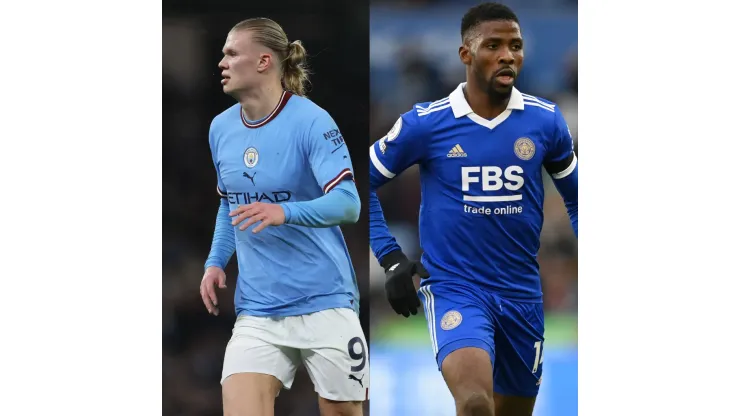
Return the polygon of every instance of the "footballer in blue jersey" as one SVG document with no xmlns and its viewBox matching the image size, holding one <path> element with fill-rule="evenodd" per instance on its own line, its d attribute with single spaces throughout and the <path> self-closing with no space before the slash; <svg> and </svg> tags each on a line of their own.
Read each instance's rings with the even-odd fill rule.
<svg viewBox="0 0 740 416">
<path fill-rule="evenodd" d="M 437 363 L 455 400 L 459 415 L 531 416 L 541 380 L 544 351 L 544 325 L 542 293 L 537 256 L 540 244 L 544 201 L 543 168 L 551 176 L 565 203 L 577 236 L 577 161 L 570 132 L 556 103 L 520 92 L 513 85 L 522 65 L 524 43 L 516 15 L 504 5 L 487 3 L 471 8 L 462 20 L 460 58 L 466 67 L 466 82 L 459 85 L 449 96 L 433 102 L 420 103 L 399 118 L 388 134 L 370 147 L 370 233 L 372 250 L 386 272 L 386 293 L 394 311 L 405 316 L 415 313 L 422 302 Z M 421 203 L 419 215 L 419 237 L 423 253 L 420 265 L 408 260 L 387 228 L 375 190 L 414 164 L 419 166 L 421 185 Z M 417 293 L 412 278 L 415 273 L 423 277 Z"/>
<path fill-rule="evenodd" d="M 213 241 L 201 287 L 202 300 L 210 313 L 219 314 L 216 287 L 225 288 L 224 268 L 233 254 L 237 255 L 238 271 L 234 298 L 237 318 L 224 358 L 222 384 L 225 415 L 265 415 L 274 413 L 274 399 L 282 388 L 290 389 L 299 364 L 305 366 L 319 396 L 320 409 L 329 414 L 361 415 L 363 401 L 368 398 L 369 378 L 366 341 L 359 320 L 359 292 L 350 256 L 339 225 L 357 222 L 360 206 L 350 155 L 338 126 L 327 112 L 304 96 L 306 51 L 299 41 L 290 42 L 280 26 L 272 20 L 260 18 L 240 22 L 228 34 L 220 64 L 223 90 L 238 102 L 214 118 L 210 126 L 209 141 L 221 203 L 217 215 Z"/>
</svg>

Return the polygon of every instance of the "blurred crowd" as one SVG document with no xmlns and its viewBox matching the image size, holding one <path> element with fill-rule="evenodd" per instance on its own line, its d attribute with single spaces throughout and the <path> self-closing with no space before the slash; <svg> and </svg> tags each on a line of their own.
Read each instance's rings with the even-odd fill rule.
<svg viewBox="0 0 740 416">
<path fill-rule="evenodd" d="M 225 36 L 234 24 L 249 17 L 269 17 L 282 25 L 290 40 L 301 40 L 307 48 L 312 75 L 309 97 L 331 114 L 341 130 L 353 157 L 354 168 L 359 174 L 356 183 L 364 205 L 359 224 L 342 227 L 358 278 L 362 299 L 367 299 L 368 279 L 366 196 L 367 192 L 368 72 L 369 63 L 367 40 L 368 13 L 366 4 L 333 0 L 284 0 L 278 5 L 228 0 L 201 2 L 165 0 L 163 27 L 163 163 L 163 414 L 167 416 L 214 416 L 222 414 L 220 380 L 224 350 L 234 323 L 233 294 L 237 272 L 235 257 L 226 269 L 228 289 L 219 292 L 221 314 L 217 317 L 208 315 L 200 299 L 199 286 L 203 273 L 203 265 L 209 251 L 216 214 L 220 201 L 216 193 L 216 179 L 208 143 L 208 130 L 212 118 L 233 104 L 234 100 L 221 92 L 219 63 Z M 277 401 L 276 416 L 318 416 L 317 398 L 306 372 L 301 369 L 291 391 L 283 391 Z M 361 301 L 361 320 L 366 333 L 368 328 L 368 302 Z"/>
<path fill-rule="evenodd" d="M 385 135 L 401 113 L 408 112 L 416 102 L 434 101 L 449 95 L 466 76 L 458 57 L 460 20 L 467 9 L 478 1 L 420 1 L 373 1 L 371 12 L 371 125 L 370 144 Z M 577 36 L 576 30 L 577 14 L 576 1 L 554 0 L 504 0 L 519 16 L 525 41 L 525 62 L 516 86 L 520 91 L 556 102 L 564 115 L 576 142 L 576 153 L 578 141 Z M 539 256 L 545 307 L 548 312 L 574 314 L 577 310 L 577 243 L 563 201 L 546 174 L 545 217 Z M 420 193 L 418 169 L 412 168 L 385 185 L 378 192 L 389 227 L 409 256 L 418 259 L 421 255 L 418 238 L 418 220 Z M 381 327 L 400 320 L 387 305 L 383 291 L 384 273 L 370 251 L 370 279 L 372 310 L 371 332 Z"/>
</svg>

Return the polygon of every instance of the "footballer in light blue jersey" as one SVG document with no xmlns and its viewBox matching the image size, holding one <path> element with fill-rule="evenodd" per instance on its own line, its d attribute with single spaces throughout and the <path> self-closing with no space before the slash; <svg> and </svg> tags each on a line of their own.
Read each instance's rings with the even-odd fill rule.
<svg viewBox="0 0 740 416">
<path fill-rule="evenodd" d="M 308 99 L 285 91 L 274 111 L 261 121 L 247 121 L 238 103 L 213 119 L 209 140 L 218 180 L 218 193 L 223 199 L 218 221 L 229 238 L 234 238 L 239 270 L 235 296 L 237 315 L 246 314 L 256 316 L 290 316 L 306 314 L 332 308 L 357 308 L 359 298 L 355 275 L 342 233 L 338 226 L 328 226 L 326 215 L 318 209 L 305 204 L 332 192 L 359 204 L 359 198 L 354 184 L 352 166 L 348 151 L 338 127 L 327 112 Z M 252 233 L 256 223 L 243 230 L 232 226 L 228 213 L 238 207 L 256 202 L 280 204 L 285 212 L 286 224 L 276 227 L 266 227 L 258 233 Z M 349 219 L 358 218 L 359 207 L 328 200 L 329 214 L 342 218 L 350 211 Z M 206 265 L 224 266 L 230 250 L 215 248 Z"/>
<path fill-rule="evenodd" d="M 214 118 L 210 126 L 209 143 L 217 179 L 217 193 L 221 197 L 212 244 L 201 286 L 202 301 L 211 314 L 219 314 L 215 287 L 226 288 L 225 266 L 236 251 L 239 271 L 234 295 L 237 318 L 225 351 L 221 381 L 225 414 L 274 414 L 274 399 L 282 388 L 290 389 L 299 365 L 306 367 L 319 398 L 319 408 L 330 414 L 360 415 L 369 393 L 367 345 L 359 319 L 359 292 L 350 256 L 339 225 L 357 222 L 360 211 L 360 201 L 354 181 L 354 172 L 347 146 L 337 125 L 329 114 L 305 96 L 305 87 L 308 77 L 305 66 L 306 51 L 300 41 L 290 42 L 280 25 L 268 18 L 253 18 L 238 23 L 228 34 L 220 64 L 223 90 L 238 102 Z"/>
<path fill-rule="evenodd" d="M 576 235 L 578 230 L 577 209 L 577 160 L 571 135 L 557 104 L 519 91 L 513 86 L 523 59 L 523 42 L 517 17 L 508 7 L 495 3 L 485 3 L 473 8 L 462 18 L 460 59 L 466 66 L 466 79 L 449 96 L 433 102 L 421 102 L 399 118 L 388 134 L 370 147 L 370 234 L 372 251 L 386 271 L 386 289 L 389 301 L 396 312 L 408 317 L 423 303 L 436 360 L 462 414 L 494 414 L 498 416 L 531 414 L 541 380 L 544 345 L 544 323 L 541 285 L 537 257 L 543 220 L 543 168 L 551 177 L 563 197 Z M 408 260 L 387 228 L 375 190 L 414 164 L 419 166 L 421 185 L 421 203 L 419 215 L 419 237 L 423 253 L 420 266 Z M 417 299 L 412 279 L 414 273 L 423 277 Z"/>
</svg>

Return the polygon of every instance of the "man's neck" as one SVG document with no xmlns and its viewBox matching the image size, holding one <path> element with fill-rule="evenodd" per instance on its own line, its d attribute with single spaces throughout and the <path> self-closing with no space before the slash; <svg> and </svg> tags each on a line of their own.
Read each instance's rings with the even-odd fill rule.
<svg viewBox="0 0 740 416">
<path fill-rule="evenodd" d="M 268 116 L 276 108 L 279 103 L 284 91 L 280 84 L 274 85 L 271 84 L 259 87 L 252 90 L 241 95 L 238 100 L 244 113 L 245 118 L 250 121 L 254 121 L 262 119 Z"/>
<path fill-rule="evenodd" d="M 475 81 L 475 77 L 469 76 L 466 85 L 463 89 L 464 95 L 473 112 L 479 116 L 489 120 L 495 118 L 507 109 L 511 94 L 499 96 L 490 96 L 486 87 L 479 86 Z"/>
</svg>

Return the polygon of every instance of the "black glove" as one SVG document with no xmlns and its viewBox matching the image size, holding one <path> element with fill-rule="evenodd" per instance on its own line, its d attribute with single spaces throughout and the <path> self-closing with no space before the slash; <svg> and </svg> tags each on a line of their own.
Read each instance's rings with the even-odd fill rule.
<svg viewBox="0 0 740 416">
<path fill-rule="evenodd" d="M 410 261 L 401 250 L 396 250 L 388 254 L 382 258 L 380 264 L 384 268 L 386 275 L 385 287 L 387 298 L 390 304 L 395 312 L 406 317 L 417 314 L 417 310 L 421 305 L 414 286 L 413 276 L 417 271 L 417 263 Z"/>
</svg>

